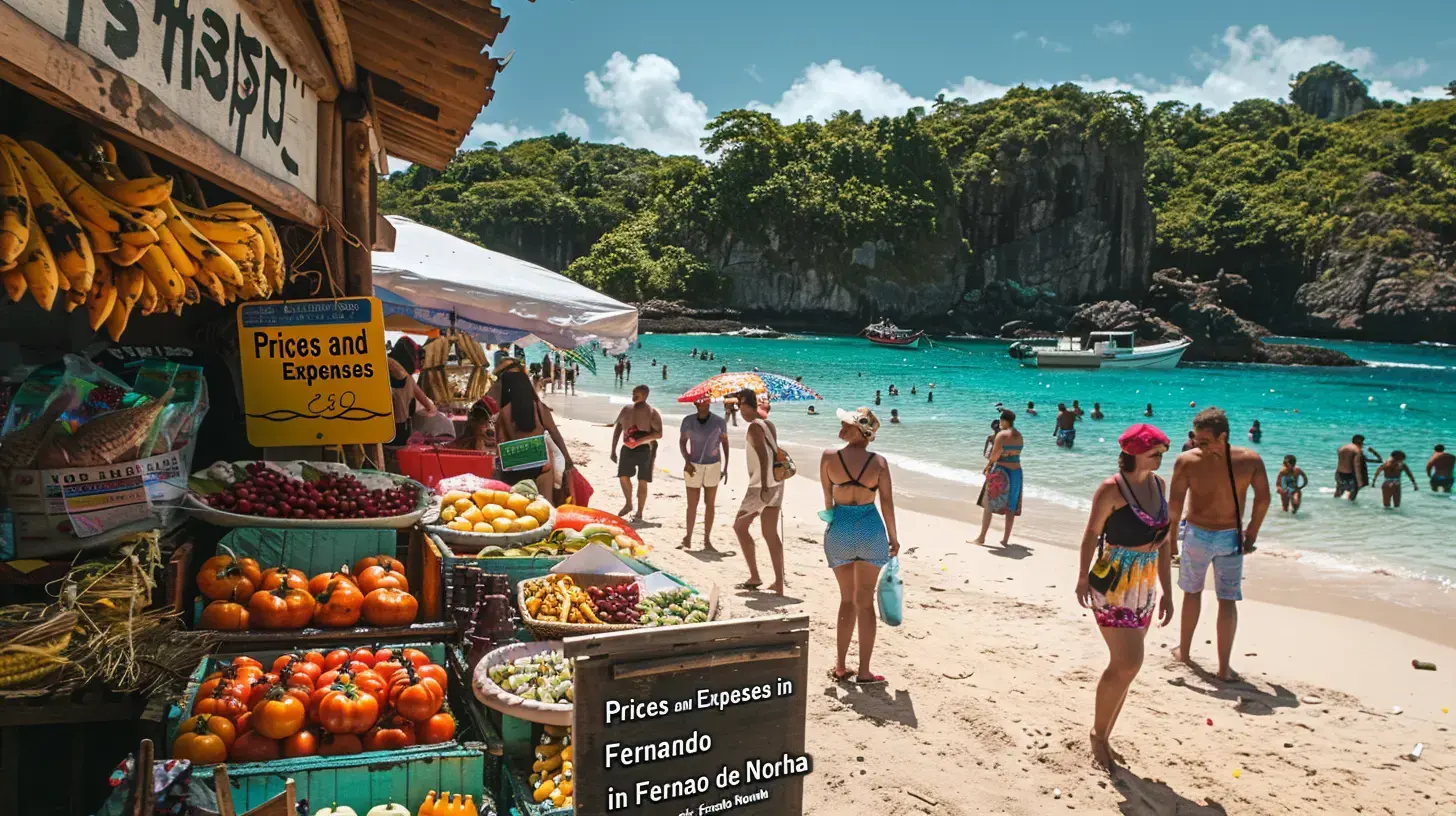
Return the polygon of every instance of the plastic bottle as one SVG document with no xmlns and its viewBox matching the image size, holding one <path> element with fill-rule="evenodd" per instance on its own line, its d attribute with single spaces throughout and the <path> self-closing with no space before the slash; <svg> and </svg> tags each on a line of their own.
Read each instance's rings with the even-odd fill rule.
<svg viewBox="0 0 1456 816">
<path fill-rule="evenodd" d="M 464 810 L 462 816 L 480 816 L 477 807 L 473 801 L 473 795 L 465 795 Z"/>
<path fill-rule="evenodd" d="M 449 816 L 465 816 L 465 810 L 461 794 L 455 793 L 450 807 Z"/>
<path fill-rule="evenodd" d="M 436 816 L 435 812 L 436 808 L 435 792 L 431 789 L 417 811 L 416 816 Z"/>
</svg>

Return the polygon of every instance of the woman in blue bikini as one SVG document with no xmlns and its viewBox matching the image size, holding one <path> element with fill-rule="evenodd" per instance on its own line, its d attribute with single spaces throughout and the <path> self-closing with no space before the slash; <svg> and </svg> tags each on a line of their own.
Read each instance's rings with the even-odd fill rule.
<svg viewBox="0 0 1456 816">
<path fill-rule="evenodd" d="M 885 677 L 873 674 L 869 666 L 876 632 L 875 592 L 880 570 L 899 551 L 890 471 L 884 458 L 867 450 L 881 424 L 876 416 L 865 407 L 853 411 L 837 410 L 842 425 L 838 437 L 846 443 L 841 449 L 823 451 L 819 468 L 826 510 L 821 514 L 829 523 L 825 533 L 824 548 L 826 559 L 838 582 L 841 596 L 838 614 L 836 663 L 829 676 L 837 682 L 852 681 L 859 685 L 884 684 Z M 847 655 L 857 624 L 859 635 L 858 671 L 851 673 L 846 667 Z M 883 519 L 875 503 L 877 497 L 883 509 Z"/>
<path fill-rule="evenodd" d="M 987 474 L 977 503 L 983 508 L 981 531 L 974 543 L 983 546 L 994 514 L 1001 514 L 1006 518 L 1001 547 L 1008 546 L 1015 518 L 1021 514 L 1022 474 L 1020 457 L 1024 444 L 1023 435 L 1013 427 L 1017 416 L 1007 409 L 1001 412 L 1001 429 L 996 433 L 983 473 Z"/>
</svg>

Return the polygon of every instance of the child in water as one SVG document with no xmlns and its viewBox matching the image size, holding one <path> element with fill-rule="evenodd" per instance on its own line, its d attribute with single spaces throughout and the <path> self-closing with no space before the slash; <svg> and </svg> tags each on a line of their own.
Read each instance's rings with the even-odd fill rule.
<svg viewBox="0 0 1456 816">
<path fill-rule="evenodd" d="M 1302 500 L 1302 490 L 1308 483 L 1308 478 L 1304 471 L 1296 465 L 1296 456 L 1287 454 L 1283 459 L 1283 465 L 1276 478 L 1276 484 L 1283 510 L 1287 512 L 1297 513 Z"/>
<path fill-rule="evenodd" d="M 1380 480 L 1383 504 L 1385 508 L 1400 508 L 1402 483 L 1401 478 L 1402 474 L 1409 477 L 1415 490 L 1419 489 L 1416 481 L 1406 462 L 1406 456 L 1402 450 L 1392 450 L 1389 458 L 1378 467 L 1372 476 L 1372 480 Z"/>
<path fill-rule="evenodd" d="M 1262 436 L 1262 429 L 1259 420 L 1254 420 L 1248 432 L 1248 437 L 1251 443 L 1260 443 Z"/>
</svg>

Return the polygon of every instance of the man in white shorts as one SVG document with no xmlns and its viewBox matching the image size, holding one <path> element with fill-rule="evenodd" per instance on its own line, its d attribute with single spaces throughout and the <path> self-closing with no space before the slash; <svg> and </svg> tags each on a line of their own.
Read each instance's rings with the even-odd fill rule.
<svg viewBox="0 0 1456 816">
<path fill-rule="evenodd" d="M 726 480 L 729 450 L 725 418 L 710 412 L 711 400 L 705 397 L 695 401 L 696 413 L 684 418 L 680 427 L 679 444 L 684 461 L 684 475 L 687 491 L 686 532 L 679 549 L 689 549 L 695 523 L 700 493 L 705 494 L 704 523 L 704 549 L 712 552 L 711 533 L 715 515 L 715 500 L 718 485 Z"/>
</svg>

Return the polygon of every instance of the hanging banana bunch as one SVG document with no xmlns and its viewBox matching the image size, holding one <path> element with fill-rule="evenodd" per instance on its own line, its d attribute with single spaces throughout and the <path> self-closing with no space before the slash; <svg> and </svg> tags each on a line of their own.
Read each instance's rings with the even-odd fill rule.
<svg viewBox="0 0 1456 816">
<path fill-rule="evenodd" d="M 43 309 L 51 310 L 59 296 L 67 313 L 84 304 L 91 328 L 118 340 L 134 314 L 175 313 L 206 298 L 222 306 L 240 300 L 267 298 L 281 291 L 287 281 L 282 245 L 272 221 L 249 204 L 234 201 L 202 209 L 172 199 L 175 179 L 151 173 L 149 162 L 133 162 L 144 175 L 129 179 L 117 163 L 116 147 L 104 139 L 92 139 L 82 161 L 67 161 L 39 142 L 0 135 L 0 283 L 9 302 L 19 302 L 28 292 Z"/>
</svg>

